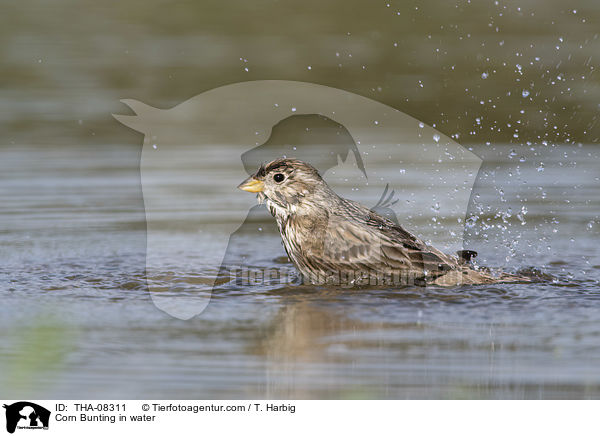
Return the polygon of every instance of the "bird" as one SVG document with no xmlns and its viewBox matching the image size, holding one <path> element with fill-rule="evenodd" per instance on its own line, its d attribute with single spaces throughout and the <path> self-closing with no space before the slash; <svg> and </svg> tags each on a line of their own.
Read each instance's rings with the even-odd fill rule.
<svg viewBox="0 0 600 436">
<path fill-rule="evenodd" d="M 478 254 L 470 250 L 459 251 L 456 256 L 447 254 L 424 242 L 397 223 L 354 201 L 340 197 L 332 190 L 313 166 L 297 159 L 285 157 L 262 164 L 257 171 L 238 186 L 241 190 L 257 194 L 259 203 L 265 203 L 269 211 L 276 221 L 288 257 L 304 278 L 315 284 L 347 286 L 380 285 L 426 285 L 431 284 L 445 286 L 521 281 L 526 278 L 504 273 L 494 277 L 489 270 L 476 268 L 471 261 Z"/>
</svg>

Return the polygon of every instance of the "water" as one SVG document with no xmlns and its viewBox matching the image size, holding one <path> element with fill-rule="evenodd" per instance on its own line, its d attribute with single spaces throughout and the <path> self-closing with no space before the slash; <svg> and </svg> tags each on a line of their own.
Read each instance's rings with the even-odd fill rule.
<svg viewBox="0 0 600 436">
<path fill-rule="evenodd" d="M 524 164 L 511 156 L 511 147 L 474 147 L 483 154 L 489 150 L 472 199 L 486 205 L 477 223 L 467 233 L 467 244 L 479 250 L 482 263 L 512 269 L 536 267 L 552 278 L 536 284 L 475 286 L 458 288 L 339 290 L 269 284 L 247 287 L 225 282 L 217 286 L 204 313 L 185 322 L 156 309 L 148 294 L 145 272 L 146 231 L 139 177 L 139 149 L 119 146 L 91 148 L 7 148 L 2 151 L 0 197 L 3 208 L 0 242 L 2 247 L 0 325 L 4 335 L 0 343 L 0 397 L 93 398 L 505 398 L 600 398 L 600 291 L 598 151 L 593 147 L 562 146 L 536 149 L 543 157 L 545 172 L 539 173 L 531 150 Z M 279 238 L 270 220 L 257 222 L 257 229 L 237 232 L 235 257 L 249 258 L 256 267 L 281 267 Z M 203 285 L 202 273 L 192 266 L 176 278 L 181 287 L 171 296 L 186 295 Z M 224 180 L 235 179 L 237 166 L 224 169 Z M 524 226 L 515 216 L 527 204 Z M 495 215 L 509 207 L 514 211 L 510 218 Z M 518 245 L 510 244 L 519 235 Z"/>
<path fill-rule="evenodd" d="M 202 2 L 53 0 L 3 3 L 0 45 L 3 78 L 0 88 L 0 331 L 0 398 L 600 398 L 600 257 L 599 178 L 598 69 L 600 2 L 592 0 L 561 1 L 513 0 L 494 2 L 377 2 L 338 0 L 297 3 L 264 1 Z M 550 278 L 537 284 L 480 286 L 462 288 L 341 291 L 269 284 L 247 287 L 220 281 L 204 313 L 185 322 L 158 310 L 149 295 L 148 282 L 171 301 L 207 295 L 217 271 L 197 268 L 213 246 L 209 236 L 202 241 L 203 254 L 189 231 L 176 240 L 164 238 L 170 255 L 146 278 L 146 225 L 139 168 L 143 137 L 115 121 L 111 113 L 129 113 L 119 99 L 135 99 L 165 110 L 204 91 L 232 83 L 265 79 L 294 80 L 331 86 L 377 100 L 417 118 L 424 137 L 440 146 L 450 135 L 485 159 L 469 206 L 473 217 L 466 222 L 465 246 L 479 252 L 478 262 L 512 271 L 535 267 Z M 449 198 L 430 200 L 432 191 L 422 187 L 419 170 L 410 162 L 394 163 L 374 151 L 369 170 L 384 176 L 399 174 L 406 181 L 395 192 L 408 200 L 402 222 L 442 248 L 448 241 Z M 228 261 L 260 268 L 291 267 L 280 259 L 283 252 L 272 221 L 257 209 L 252 221 L 233 236 Z M 253 204 L 252 197 L 232 192 L 245 175 L 237 151 L 212 156 L 205 166 L 216 175 L 210 191 L 198 191 L 199 201 L 223 200 Z M 178 220 L 164 223 L 192 230 L 199 220 L 231 224 L 231 210 L 217 202 L 211 212 L 182 209 Z M 354 193 L 372 207 L 380 196 L 381 187 Z M 175 186 L 180 175 L 167 174 L 165 178 Z M 229 232 L 214 231 L 213 238 L 229 237 Z"/>
</svg>

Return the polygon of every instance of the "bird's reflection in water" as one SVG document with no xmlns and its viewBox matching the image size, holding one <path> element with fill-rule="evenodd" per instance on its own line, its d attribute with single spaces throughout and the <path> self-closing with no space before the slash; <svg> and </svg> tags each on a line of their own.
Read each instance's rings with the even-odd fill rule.
<svg viewBox="0 0 600 436">
<path fill-rule="evenodd" d="M 366 350 L 374 345 L 367 335 L 370 332 L 377 335 L 388 326 L 381 322 L 364 322 L 344 315 L 339 308 L 335 308 L 335 301 L 340 291 L 333 291 L 320 296 L 319 301 L 295 301 L 283 306 L 266 328 L 264 336 L 249 350 L 251 354 L 258 354 L 266 360 L 266 397 L 271 398 L 314 398 L 315 389 L 322 391 L 320 398 L 358 398 L 372 395 L 358 387 L 353 387 L 352 378 L 364 380 L 364 374 L 360 375 L 361 369 L 354 370 L 353 362 L 360 350 Z"/>
</svg>

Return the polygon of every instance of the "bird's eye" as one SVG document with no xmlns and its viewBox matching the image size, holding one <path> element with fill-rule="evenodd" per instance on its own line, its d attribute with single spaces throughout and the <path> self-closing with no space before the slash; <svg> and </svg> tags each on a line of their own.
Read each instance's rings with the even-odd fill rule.
<svg viewBox="0 0 600 436">
<path fill-rule="evenodd" d="M 285 177 L 284 175 L 280 173 L 276 173 L 273 177 L 274 181 L 278 183 L 280 183 L 284 181 Z"/>
</svg>

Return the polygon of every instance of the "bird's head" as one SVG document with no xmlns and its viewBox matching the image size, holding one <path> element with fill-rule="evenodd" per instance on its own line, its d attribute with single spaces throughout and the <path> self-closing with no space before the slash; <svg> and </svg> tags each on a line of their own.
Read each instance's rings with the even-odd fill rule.
<svg viewBox="0 0 600 436">
<path fill-rule="evenodd" d="M 301 206 L 307 200 L 313 202 L 323 196 L 335 195 L 323 180 L 316 169 L 310 165 L 299 160 L 286 158 L 275 160 L 267 164 L 261 165 L 257 172 L 239 185 L 239 189 L 250 192 L 258 193 L 260 200 L 268 199 L 280 207 L 288 209 Z"/>
</svg>

